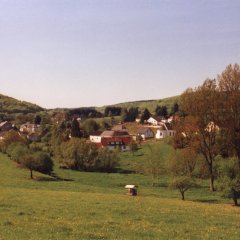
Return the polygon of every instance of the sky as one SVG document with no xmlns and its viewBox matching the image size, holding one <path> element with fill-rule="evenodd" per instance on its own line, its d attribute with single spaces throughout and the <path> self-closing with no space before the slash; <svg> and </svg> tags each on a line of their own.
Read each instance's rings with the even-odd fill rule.
<svg viewBox="0 0 240 240">
<path fill-rule="evenodd" d="M 158 99 L 178 95 L 188 88 L 200 85 L 207 78 L 214 78 L 224 70 L 228 64 L 240 63 L 240 0 L 86 0 L 0 0 L 0 93 L 22 100 L 33 102 L 45 108 L 68 107 L 100 106 L 128 101 Z"/>
</svg>

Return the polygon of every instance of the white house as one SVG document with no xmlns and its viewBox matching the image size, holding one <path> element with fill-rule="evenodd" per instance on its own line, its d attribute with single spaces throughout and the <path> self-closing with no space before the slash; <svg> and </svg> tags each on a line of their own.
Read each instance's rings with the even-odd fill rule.
<svg viewBox="0 0 240 240">
<path fill-rule="evenodd" d="M 147 139 L 152 138 L 154 137 L 154 133 L 151 128 L 143 127 L 141 129 L 140 127 L 137 131 L 137 134 L 141 136 L 143 140 Z"/>
<path fill-rule="evenodd" d="M 150 117 L 147 121 L 147 123 L 154 126 L 158 126 L 159 125 L 163 122 L 164 122 L 165 118 L 161 117 Z"/>
<path fill-rule="evenodd" d="M 160 139 L 164 138 L 168 136 L 172 137 L 175 136 L 175 130 L 173 130 L 172 125 L 169 123 L 166 123 L 162 124 L 159 128 L 158 130 L 157 128 L 157 132 L 155 136 L 156 139 Z"/>
<path fill-rule="evenodd" d="M 94 143 L 101 143 L 101 133 L 99 132 L 94 133 L 90 134 L 90 141 Z"/>
</svg>

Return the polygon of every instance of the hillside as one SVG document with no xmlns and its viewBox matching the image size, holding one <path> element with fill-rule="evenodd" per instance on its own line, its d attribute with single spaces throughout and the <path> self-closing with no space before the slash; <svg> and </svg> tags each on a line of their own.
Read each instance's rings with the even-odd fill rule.
<svg viewBox="0 0 240 240">
<path fill-rule="evenodd" d="M 153 100 L 146 100 L 127 102 L 117 104 L 109 105 L 97 108 L 95 109 L 102 112 L 103 112 L 106 107 L 108 106 L 112 106 L 124 108 L 130 109 L 128 108 L 132 107 L 137 107 L 141 110 L 143 110 L 146 108 L 148 108 L 150 112 L 154 112 L 155 109 L 157 105 L 162 106 L 167 106 L 168 110 L 170 110 L 174 103 L 179 103 L 180 96 L 173 96 L 168 98 Z"/>
<path fill-rule="evenodd" d="M 43 110 L 44 109 L 39 106 L 25 101 L 22 101 L 0 94 L 0 113 L 33 113 L 38 112 Z"/>
<path fill-rule="evenodd" d="M 0 154 L 0 168 L 4 174 L 0 174 L 0 239 L 14 240 L 19 239 L 32 239 L 36 240 L 49 239 L 69 239 L 73 240 L 80 239 L 182 239 L 199 239 L 239 239 L 239 233 L 240 209 L 231 206 L 230 200 L 222 199 L 217 192 L 210 193 L 207 187 L 208 181 L 201 180 L 201 187 L 193 189 L 186 194 L 186 201 L 179 200 L 179 192 L 170 190 L 167 186 L 169 179 L 165 176 L 161 176 L 159 187 L 151 187 L 151 178 L 142 174 L 106 173 L 89 173 L 59 169 L 56 162 L 54 172 L 59 176 L 58 180 L 34 172 L 34 176 L 39 180 L 29 180 L 29 172 L 19 167 L 5 155 Z M 147 158 L 144 148 L 135 154 L 124 152 L 121 157 L 120 167 L 125 170 L 131 170 L 137 164 L 144 164 Z M 138 184 L 139 195 L 135 197 L 126 196 L 125 184 Z M 165 150 L 169 152 L 169 147 L 165 145 Z"/>
</svg>

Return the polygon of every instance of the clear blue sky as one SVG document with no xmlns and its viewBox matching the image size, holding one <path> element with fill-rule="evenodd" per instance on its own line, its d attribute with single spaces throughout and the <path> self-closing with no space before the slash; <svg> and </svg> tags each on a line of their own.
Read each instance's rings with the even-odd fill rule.
<svg viewBox="0 0 240 240">
<path fill-rule="evenodd" d="M 228 63 L 240 63 L 240 0 L 234 0 L 108 0 L 0 0 L 0 93 L 8 95 L 19 99 L 33 102 L 47 108 L 64 107 L 96 106 L 134 100 L 155 99 L 181 94 L 186 88 L 198 86 L 208 77 L 212 78 L 223 71 Z"/>
</svg>

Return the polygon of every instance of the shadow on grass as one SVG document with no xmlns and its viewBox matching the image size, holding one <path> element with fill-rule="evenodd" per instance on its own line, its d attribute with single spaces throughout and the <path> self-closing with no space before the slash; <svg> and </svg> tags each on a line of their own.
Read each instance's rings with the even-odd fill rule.
<svg viewBox="0 0 240 240">
<path fill-rule="evenodd" d="M 218 200 L 214 199 L 196 199 L 192 201 L 195 202 L 199 202 L 204 203 L 215 204 L 222 203 Z"/>
<path fill-rule="evenodd" d="M 52 174 L 52 175 L 48 177 L 48 176 L 41 177 L 37 177 L 37 179 L 35 180 L 40 181 L 50 181 L 48 182 L 53 181 L 75 181 L 72 179 L 64 178 L 60 177 L 56 174 Z"/>
<path fill-rule="evenodd" d="M 120 168 L 116 168 L 114 172 L 114 173 L 127 174 L 132 174 L 137 172 L 133 170 L 129 170 Z"/>
</svg>

